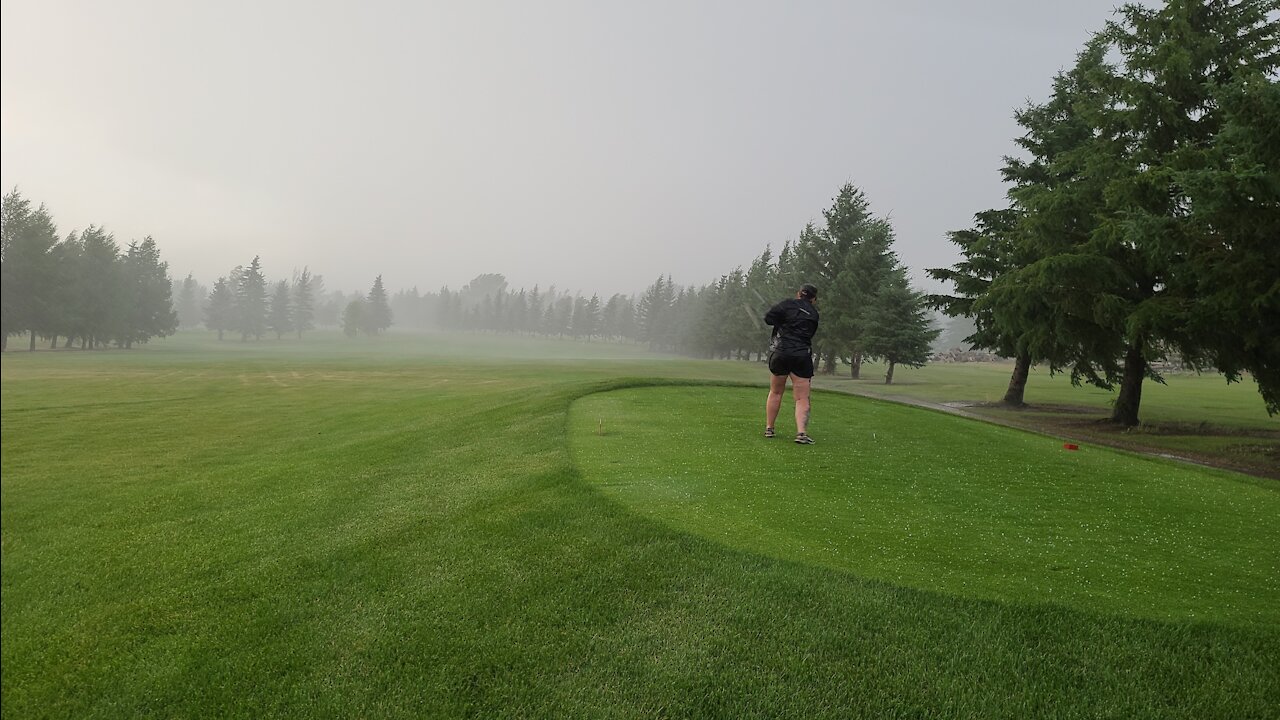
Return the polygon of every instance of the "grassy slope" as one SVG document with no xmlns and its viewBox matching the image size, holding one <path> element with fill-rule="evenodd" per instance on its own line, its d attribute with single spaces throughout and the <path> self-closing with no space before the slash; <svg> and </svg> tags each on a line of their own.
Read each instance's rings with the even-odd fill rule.
<svg viewBox="0 0 1280 720">
<path fill-rule="evenodd" d="M 583 482 L 566 451 L 566 413 L 571 401 L 629 376 L 750 377 L 754 366 L 628 359 L 626 350 L 557 343 L 537 344 L 541 361 L 507 357 L 505 345 L 475 338 L 464 349 L 392 337 L 377 346 L 311 343 L 300 347 L 160 344 L 132 353 L 5 355 L 2 365 L 3 712 L 6 717 L 241 716 L 603 715 L 838 716 L 1241 716 L 1264 713 L 1280 682 L 1267 669 L 1280 665 L 1276 634 L 1248 628 L 1135 620 L 1059 608 L 1010 605 L 895 587 L 834 570 L 732 550 L 635 515 Z M 611 362 L 570 360 L 585 350 Z"/>
</svg>

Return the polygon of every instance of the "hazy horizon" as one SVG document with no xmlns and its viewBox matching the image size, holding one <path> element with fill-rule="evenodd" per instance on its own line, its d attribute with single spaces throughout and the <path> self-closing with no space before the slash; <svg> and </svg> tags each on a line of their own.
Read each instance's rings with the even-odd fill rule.
<svg viewBox="0 0 1280 720">
<path fill-rule="evenodd" d="M 547 3 L 398 4 L 268 3 L 175 4 L 152 2 L 7 2 L 3 5 L 0 182 L 50 209 L 62 234 L 98 223 L 124 243 L 151 234 L 176 279 L 192 273 L 205 284 L 259 254 L 268 278 L 284 279 L 306 264 L 334 290 L 364 291 L 380 273 L 388 290 L 458 288 L 480 273 L 502 273 L 514 288 L 551 285 L 583 295 L 639 292 L 661 274 L 682 285 L 701 285 L 798 235 L 846 181 L 864 189 L 877 215 L 889 215 L 897 232 L 896 250 L 920 288 L 935 288 L 922 269 L 952 264 L 958 257 L 944 233 L 969 226 L 973 213 L 1004 204 L 998 169 L 1018 133 L 1013 110 L 1047 96 L 1052 78 L 1111 15 L 1115 2 L 1043 3 L 988 1 L 962 7 L 929 3 Z"/>
</svg>

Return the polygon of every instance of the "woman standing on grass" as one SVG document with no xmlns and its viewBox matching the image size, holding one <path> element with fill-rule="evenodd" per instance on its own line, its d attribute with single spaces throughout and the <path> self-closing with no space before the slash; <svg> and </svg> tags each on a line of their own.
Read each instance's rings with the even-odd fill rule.
<svg viewBox="0 0 1280 720">
<path fill-rule="evenodd" d="M 805 283 L 797 292 L 795 298 L 781 301 L 770 309 L 764 316 L 764 322 L 774 328 L 768 356 L 768 366 L 772 376 L 766 408 L 766 421 L 765 438 L 775 437 L 775 423 L 786 387 L 787 377 L 791 378 L 794 397 L 797 434 L 795 440 L 796 444 L 813 444 L 814 440 L 806 434 L 810 411 L 810 385 L 814 372 L 813 355 L 811 343 L 818 327 L 819 317 L 816 306 L 817 287 Z"/>
</svg>

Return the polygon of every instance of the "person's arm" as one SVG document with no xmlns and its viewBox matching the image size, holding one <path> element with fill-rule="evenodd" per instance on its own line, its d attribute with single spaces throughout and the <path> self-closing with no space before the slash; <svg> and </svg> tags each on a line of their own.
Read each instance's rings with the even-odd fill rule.
<svg viewBox="0 0 1280 720">
<path fill-rule="evenodd" d="M 782 301 L 768 310 L 764 316 L 764 322 L 768 325 L 776 326 L 786 319 Z"/>
</svg>

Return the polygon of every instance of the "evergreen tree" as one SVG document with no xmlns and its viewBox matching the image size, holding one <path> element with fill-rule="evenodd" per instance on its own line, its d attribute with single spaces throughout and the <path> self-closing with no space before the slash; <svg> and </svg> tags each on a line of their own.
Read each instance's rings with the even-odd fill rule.
<svg viewBox="0 0 1280 720">
<path fill-rule="evenodd" d="M 259 257 L 256 255 L 248 268 L 238 268 L 239 272 L 235 272 L 235 328 L 241 335 L 242 342 L 247 340 L 250 336 L 260 340 L 266 329 L 267 304 L 266 281 L 262 271 Z"/>
<path fill-rule="evenodd" d="M 201 323 L 202 313 L 201 309 L 205 301 L 206 291 L 190 272 L 180 285 L 176 306 L 180 327 L 193 328 Z"/>
<path fill-rule="evenodd" d="M 364 299 L 357 297 L 347 304 L 342 315 L 342 328 L 345 335 L 352 337 L 363 331 L 367 331 L 368 326 L 367 313 L 367 304 Z"/>
<path fill-rule="evenodd" d="M 1109 113 L 1127 150 L 1128 172 L 1112 176 L 1106 192 L 1109 206 L 1104 238 L 1132 250 L 1133 266 L 1155 267 L 1152 290 L 1123 317 L 1127 347 L 1124 376 L 1112 417 L 1117 423 L 1137 424 L 1142 378 L 1150 375 L 1148 348 L 1169 347 L 1194 367 L 1217 364 L 1232 381 L 1245 369 L 1255 375 L 1269 412 L 1280 411 L 1280 301 L 1280 256 L 1275 249 L 1277 221 L 1276 128 L 1280 126 L 1276 85 L 1280 62 L 1280 4 L 1274 0 L 1169 0 L 1157 9 L 1129 3 L 1103 35 L 1123 60 Z"/>
<path fill-rule="evenodd" d="M 79 331 L 84 341 L 82 345 L 91 349 L 122 335 L 124 319 L 124 298 L 119 249 L 113 236 L 100 227 L 90 225 L 79 237 L 82 261 L 76 274 L 75 316 L 80 322 Z"/>
<path fill-rule="evenodd" d="M 509 332 L 519 332 L 525 329 L 528 311 L 528 293 L 522 287 L 519 292 L 512 295 L 507 307 L 507 318 L 503 328 Z"/>
<path fill-rule="evenodd" d="M 1198 148 L 1204 151 L 1203 163 L 1188 163 L 1174 175 L 1174 182 L 1195 212 L 1180 236 L 1173 256 L 1179 260 L 1176 276 L 1182 293 L 1197 300 L 1181 305 L 1185 314 L 1184 337 L 1178 348 L 1195 367 L 1206 363 L 1222 371 L 1229 381 L 1237 381 L 1245 371 L 1255 378 L 1269 414 L 1280 412 L 1280 255 L 1275 246 L 1280 234 L 1280 181 L 1276 180 L 1280 161 L 1280 84 L 1263 77 L 1247 74 L 1217 89 L 1215 95 L 1223 114 L 1223 128 L 1212 144 Z"/>
<path fill-rule="evenodd" d="M 367 304 L 364 310 L 364 326 L 368 334 L 375 335 L 390 328 L 392 324 L 392 312 L 389 305 L 387 295 L 382 282 L 382 276 L 378 274 L 367 298 Z"/>
<path fill-rule="evenodd" d="M 834 372 L 836 359 L 843 358 L 847 361 L 853 378 L 859 377 L 863 354 L 862 341 L 867 308 L 874 306 L 875 294 L 899 268 L 897 257 L 892 251 L 893 232 L 888 220 L 873 217 L 865 193 L 849 183 L 841 187 L 829 208 L 823 211 L 827 226 L 820 229 L 811 224 L 807 225 L 795 246 L 796 266 L 803 280 L 819 286 L 821 294 L 823 332 L 816 338 L 815 350 L 822 359 L 822 372 Z"/>
<path fill-rule="evenodd" d="M 128 349 L 135 342 L 144 343 L 153 337 L 165 337 L 177 331 L 178 317 L 172 305 L 172 285 L 168 275 L 168 265 L 160 259 L 159 250 L 154 240 L 148 236 L 141 242 L 131 242 L 124 256 L 120 276 L 124 283 L 120 291 L 124 305 L 121 309 L 121 323 L 117 337 L 118 342 Z"/>
<path fill-rule="evenodd" d="M 1046 359 L 1045 355 L 1034 357 L 1029 343 L 1023 342 L 1024 334 L 1031 333 L 1042 320 L 1045 309 L 1043 303 L 1003 307 L 997 323 L 997 314 L 988 301 L 988 292 L 994 280 L 1029 265 L 1031 258 L 1026 244 L 1017 242 L 1015 234 L 1019 219 L 1016 209 L 986 211 L 976 214 L 974 228 L 948 233 L 950 240 L 958 246 L 964 259 L 949 268 L 934 268 L 927 271 L 933 278 L 953 283 L 956 295 L 929 295 L 929 302 L 949 316 L 971 318 L 974 331 L 962 340 L 972 346 L 990 350 L 1002 356 L 1015 358 L 1015 366 L 1002 402 L 1013 407 L 1024 407 L 1026 383 L 1034 361 Z"/>
<path fill-rule="evenodd" d="M 583 335 L 590 339 L 602 333 L 602 305 L 598 294 L 594 294 L 591 298 L 585 301 L 582 307 L 582 317 L 580 321 L 575 314 L 575 324 L 580 328 Z"/>
<path fill-rule="evenodd" d="M 52 320 L 52 295 L 55 289 L 55 266 L 52 250 L 58 241 L 56 227 L 51 216 L 43 205 L 34 211 L 16 188 L 3 197 L 0 221 L 0 271 L 3 275 L 0 284 L 1 334 L 7 349 L 7 338 L 14 334 L 30 332 L 30 350 L 34 351 L 37 334 L 45 330 Z"/>
<path fill-rule="evenodd" d="M 1237 176 L 1245 181 L 1257 166 L 1234 157 L 1211 183 L 1196 184 L 1231 142 L 1231 89 L 1253 84 L 1262 98 L 1277 69 L 1277 23 L 1266 16 L 1276 2 L 1205 3 L 1192 0 L 1172 0 L 1157 10 L 1131 5 L 1088 44 L 1071 72 L 1058 76 L 1050 103 L 1025 110 L 1017 119 L 1029 131 L 1021 142 L 1034 156 L 1028 163 L 1009 162 L 1005 174 L 1016 184 L 1009 193 L 1021 215 L 1019 234 L 1037 259 L 1027 267 L 994 280 L 987 293 L 997 320 L 1011 308 L 1015 318 L 1027 316 L 1027 309 L 1040 303 L 1042 320 L 1019 340 L 1052 357 L 1051 368 L 1070 366 L 1073 378 L 1109 388 L 1119 385 L 1111 420 L 1122 425 L 1138 424 L 1143 379 L 1161 380 L 1150 361 L 1173 349 L 1191 364 L 1222 363 L 1229 379 L 1246 367 L 1259 379 L 1265 400 L 1277 397 L 1279 349 L 1263 329 L 1276 314 L 1265 307 L 1272 278 L 1256 272 L 1275 256 L 1271 239 L 1255 243 L 1228 235 L 1231 219 L 1214 216 L 1212 199 Z M 1243 213 L 1246 225 L 1272 212 L 1265 196 L 1243 193 L 1231 214 Z M 1250 267 L 1250 272 L 1219 273 L 1208 268 Z M 1275 118 L 1244 122 L 1274 129 Z M 1203 205 L 1193 203 L 1189 188 L 1202 192 Z M 1211 286 L 1244 288 L 1214 293 Z"/>
<path fill-rule="evenodd" d="M 234 291 L 226 277 L 219 277 L 215 283 L 213 289 L 209 295 L 205 309 L 204 324 L 208 329 L 217 331 L 219 341 L 223 340 L 224 331 L 234 329 L 236 320 L 236 314 Z"/>
<path fill-rule="evenodd" d="M 645 292 L 637 305 L 636 316 L 638 339 L 649 344 L 652 349 L 669 349 L 670 333 L 670 315 L 677 292 L 670 276 L 664 277 L 660 276 Z"/>
<path fill-rule="evenodd" d="M 606 302 L 602 311 L 602 332 L 606 337 L 617 339 L 627 337 L 627 316 L 633 314 L 633 310 L 630 306 L 627 297 L 621 294 L 614 294 Z"/>
<path fill-rule="evenodd" d="M 453 312 L 454 306 L 453 300 L 454 296 L 446 286 L 441 288 L 439 295 L 439 300 L 437 305 L 436 318 L 437 326 L 443 329 L 455 327 L 456 320 Z"/>
<path fill-rule="evenodd" d="M 921 367 L 928 361 L 932 341 L 939 335 L 940 329 L 933 328 L 923 294 L 909 288 L 904 270 L 899 270 L 876 292 L 874 303 L 865 316 L 863 332 L 863 345 L 868 355 L 884 359 L 887 364 L 885 384 L 892 383 L 895 366 Z"/>
<path fill-rule="evenodd" d="M 745 276 L 744 301 L 750 316 L 750 322 L 746 327 L 747 335 L 744 339 L 744 346 L 748 351 L 748 360 L 750 352 L 755 352 L 759 358 L 763 358 L 767 349 L 766 330 L 762 318 L 769 308 L 782 297 L 777 278 L 778 270 L 774 263 L 771 248 L 767 247 L 752 263 Z"/>
<path fill-rule="evenodd" d="M 292 313 L 291 322 L 293 328 L 297 333 L 297 337 L 301 340 L 303 332 L 315 329 L 315 312 L 314 307 L 315 301 L 313 283 L 313 278 L 306 266 L 296 277 L 293 284 L 291 302 L 291 309 Z"/>
<path fill-rule="evenodd" d="M 80 290 L 77 284 L 78 274 L 84 261 L 83 250 L 77 233 L 73 232 L 55 246 L 51 252 L 54 268 L 53 293 L 51 299 L 50 323 L 46 333 L 52 336 L 51 348 L 57 349 L 59 335 L 66 335 L 66 346 L 69 350 L 73 345 L 73 338 L 80 337 L 83 342 L 84 334 L 77 329 L 83 327 L 83 319 L 78 316 L 79 308 L 77 304 Z"/>
<path fill-rule="evenodd" d="M 266 323 L 267 329 L 276 333 L 278 341 L 286 333 L 292 331 L 294 327 L 292 318 L 294 310 L 291 304 L 291 290 L 287 281 L 282 280 L 277 283 L 269 304 L 269 310 Z"/>
<path fill-rule="evenodd" d="M 566 293 L 558 298 L 547 307 L 547 334 L 554 334 L 558 336 L 562 336 L 570 332 L 574 307 L 574 299 Z"/>
<path fill-rule="evenodd" d="M 528 297 L 526 313 L 525 329 L 531 332 L 539 332 L 542 330 L 541 326 L 544 315 L 544 294 L 539 291 L 539 287 L 535 285 Z"/>
</svg>

